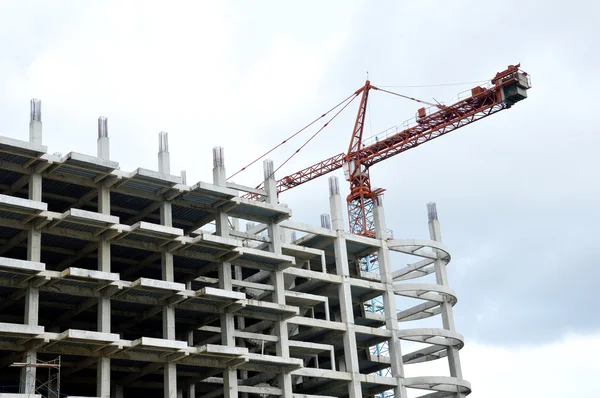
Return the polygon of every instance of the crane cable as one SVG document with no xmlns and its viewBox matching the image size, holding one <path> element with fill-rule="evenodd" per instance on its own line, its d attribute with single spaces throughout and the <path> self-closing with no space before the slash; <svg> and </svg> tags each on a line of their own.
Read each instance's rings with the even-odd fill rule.
<svg viewBox="0 0 600 398">
<path fill-rule="evenodd" d="M 373 88 L 383 92 L 398 96 L 407 99 L 420 103 L 422 103 L 430 106 L 434 106 L 439 108 L 441 106 L 440 104 L 436 104 L 421 100 L 415 98 L 387 90 L 381 88 L 375 87 L 373 87 Z"/>
<path fill-rule="evenodd" d="M 436 87 L 455 86 L 471 84 L 478 84 L 487 82 L 489 80 L 477 80 L 479 81 L 475 81 L 456 83 L 446 83 L 438 84 L 416 85 L 385 85 L 379 86 L 377 87 L 396 88 L 417 88 Z"/>
<path fill-rule="evenodd" d="M 344 101 L 350 99 L 340 110 L 333 115 L 331 119 L 330 119 L 316 132 L 300 147 L 291 155 L 275 170 L 269 175 L 267 179 L 270 178 L 279 170 L 290 160 L 297 154 L 313 139 L 339 115 L 360 93 L 354 93 Z"/>
<path fill-rule="evenodd" d="M 305 130 L 310 127 L 318 121 L 326 116 L 334 110 L 343 104 L 347 101 L 350 100 L 342 109 L 344 109 L 357 95 L 355 92 L 347 97 L 339 103 L 323 114 L 299 130 L 284 140 L 280 143 L 263 154 L 227 178 L 226 181 L 232 178 L 257 162 L 278 148 L 286 143 Z M 318 131 L 320 132 L 327 124 Z M 339 114 L 339 111 L 334 117 Z M 328 123 L 334 119 L 332 118 Z"/>
</svg>

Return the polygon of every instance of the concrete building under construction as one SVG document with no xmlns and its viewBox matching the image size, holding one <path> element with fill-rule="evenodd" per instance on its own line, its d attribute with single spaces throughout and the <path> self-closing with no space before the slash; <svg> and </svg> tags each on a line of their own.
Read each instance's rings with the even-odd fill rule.
<svg viewBox="0 0 600 398">
<path fill-rule="evenodd" d="M 99 118 L 97 156 L 74 153 L 49 155 L 42 141 L 41 103 L 32 100 L 28 142 L 0 136 L 0 397 L 69 396 L 108 397 L 228 397 L 279 396 L 300 398 L 333 397 L 366 397 L 389 393 L 397 397 L 462 397 L 470 394 L 470 385 L 462 376 L 459 354 L 464 339 L 454 328 L 452 308 L 458 299 L 448 285 L 446 267 L 451 255 L 441 241 L 440 228 L 434 203 L 428 206 L 430 236 L 425 239 L 397 239 L 389 238 L 381 200 L 374 209 L 375 237 L 346 233 L 342 199 L 336 177 L 329 178 L 330 213 L 318 227 L 293 221 L 291 208 L 279 204 L 272 162 L 264 161 L 265 183 L 260 190 L 227 182 L 223 148 L 213 150 L 213 181 L 187 184 L 185 175 L 171 175 L 167 135 L 160 133 L 158 172 L 140 168 L 129 173 L 110 157 L 106 118 Z M 411 365 L 434 360 L 448 362 L 447 376 L 412 376 Z M 362 269 L 361 260 L 373 253 L 377 256 L 379 274 Z M 393 251 L 412 259 L 399 264 L 392 260 Z M 241 198 L 248 193 L 259 199 Z M 426 328 L 418 325 L 427 317 Z"/>
</svg>

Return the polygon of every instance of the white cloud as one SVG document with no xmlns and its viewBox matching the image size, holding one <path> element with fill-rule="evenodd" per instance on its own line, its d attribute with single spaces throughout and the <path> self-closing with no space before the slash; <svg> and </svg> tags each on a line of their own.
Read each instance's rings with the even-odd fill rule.
<svg viewBox="0 0 600 398">
<path fill-rule="evenodd" d="M 475 342 L 467 342 L 464 349 L 460 352 L 464 378 L 471 382 L 473 392 L 469 397 L 477 398 L 532 397 L 557 398 L 590 398 L 600 396 L 600 391 L 596 379 L 600 373 L 600 363 L 597 359 L 600 355 L 600 334 L 592 335 L 571 335 L 558 342 L 534 347 L 529 346 L 519 347 L 493 347 Z M 408 366 L 405 370 L 408 377 L 428 375 L 448 375 L 446 360 L 438 360 L 433 362 Z"/>
</svg>

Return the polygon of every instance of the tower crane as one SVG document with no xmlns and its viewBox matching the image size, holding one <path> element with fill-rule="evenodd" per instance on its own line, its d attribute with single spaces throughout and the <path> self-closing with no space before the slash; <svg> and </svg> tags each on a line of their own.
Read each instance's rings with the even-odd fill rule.
<svg viewBox="0 0 600 398">
<path fill-rule="evenodd" d="M 373 210 L 384 189 L 372 189 L 370 181 L 369 168 L 375 164 L 462 127 L 506 109 L 511 108 L 515 103 L 527 98 L 527 90 L 531 87 L 530 76 L 520 69 L 520 63 L 497 73 L 487 84 L 474 87 L 467 96 L 450 105 L 425 103 L 431 106 L 418 109 L 415 118 L 401 128 L 395 128 L 375 138 L 374 142 L 363 142 L 363 134 L 370 91 L 381 91 L 418 101 L 424 102 L 376 87 L 368 79 L 364 86 L 355 92 L 355 97 L 361 96 L 359 107 L 347 152 L 338 154 L 278 180 L 276 185 L 278 194 L 339 169 L 343 168 L 346 180 L 350 182 L 350 193 L 347 197 L 350 233 L 375 237 Z M 249 197 L 257 196 L 249 193 Z"/>
<path fill-rule="evenodd" d="M 374 210 L 384 189 L 372 189 L 370 181 L 369 168 L 375 164 L 472 123 L 511 107 L 516 103 L 527 98 L 527 90 L 531 87 L 530 76 L 520 69 L 520 64 L 510 65 L 485 84 L 476 86 L 463 98 L 450 105 L 428 103 L 374 86 L 369 80 L 350 97 L 361 97 L 359 107 L 347 152 L 343 152 L 280 179 L 276 181 L 277 194 L 286 191 L 339 169 L 343 169 L 346 180 L 350 182 L 350 192 L 347 198 L 348 219 L 351 233 L 375 238 Z M 389 129 L 370 140 L 363 141 L 363 134 L 370 91 L 385 92 L 429 105 L 418 109 L 414 118 L 400 128 Z M 378 258 L 375 252 L 359 260 L 360 268 L 365 271 L 378 271 Z M 383 304 L 380 296 L 365 304 L 365 310 L 372 312 L 383 312 Z M 371 348 L 372 354 L 384 356 L 388 349 L 386 341 Z M 393 398 L 393 394 L 385 393 L 377 394 L 377 398 Z M 246 197 L 258 199 L 258 195 L 247 193 Z M 285 140 L 271 151 L 287 141 Z M 389 374 L 389 367 L 384 373 Z"/>
</svg>

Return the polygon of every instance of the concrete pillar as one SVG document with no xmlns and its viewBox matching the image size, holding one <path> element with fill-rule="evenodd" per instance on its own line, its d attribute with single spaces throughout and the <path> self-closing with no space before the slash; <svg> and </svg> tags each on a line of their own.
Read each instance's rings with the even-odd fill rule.
<svg viewBox="0 0 600 398">
<path fill-rule="evenodd" d="M 107 127 L 107 117 L 98 117 L 98 128 L 97 151 L 97 157 L 106 160 L 110 160 L 110 150 L 108 134 Z"/>
<path fill-rule="evenodd" d="M 239 281 L 243 280 L 242 267 L 235 265 L 234 268 L 234 275 L 235 279 Z M 245 323 L 245 316 L 237 316 L 237 325 L 240 330 L 244 330 L 246 326 Z M 240 378 L 242 381 L 248 378 L 248 371 L 244 370 L 240 370 Z M 246 347 L 245 341 L 242 339 L 238 339 L 237 344 L 240 347 Z M 239 219 L 235 219 L 234 224 L 234 229 L 239 230 Z M 248 393 L 240 393 L 241 398 L 248 398 Z"/>
<path fill-rule="evenodd" d="M 196 383 L 192 382 L 187 386 L 187 390 L 188 398 L 195 398 L 195 384 Z M 187 340 L 188 346 L 193 347 L 194 345 L 194 331 L 192 330 L 187 333 Z M 192 283 L 193 282 L 190 281 L 186 282 L 186 289 L 191 290 L 192 288 Z"/>
<path fill-rule="evenodd" d="M 342 214 L 342 202 L 339 187 L 339 180 L 335 177 L 329 177 L 330 203 L 330 211 L 332 219 L 332 227 L 336 234 L 336 238 L 334 241 L 334 249 L 336 264 L 336 273 L 343 278 L 343 282 L 339 286 L 339 295 L 341 315 L 342 322 L 346 323 L 348 328 L 343 337 L 345 361 L 345 371 L 352 373 L 352 380 L 348 386 L 350 398 L 361 398 L 362 396 L 356 339 L 354 325 L 354 318 L 352 304 L 352 297 L 346 243 L 344 236 L 344 222 Z"/>
<path fill-rule="evenodd" d="M 273 205 L 277 205 L 278 201 L 274 171 L 274 166 L 272 160 L 265 160 L 263 164 L 265 181 L 264 186 L 266 193 L 266 202 Z M 289 358 L 289 338 L 288 321 L 281 320 L 275 323 L 275 332 L 278 338 L 276 346 L 276 355 L 285 358 Z M 285 294 L 285 283 L 283 271 L 279 270 L 272 271 L 272 283 L 274 287 L 273 298 L 273 302 L 285 305 L 286 301 Z M 271 241 L 269 247 L 270 251 L 278 254 L 282 254 L 282 240 L 280 228 L 278 224 L 271 222 L 267 225 L 268 234 Z M 291 373 L 286 372 L 279 375 L 279 386 L 282 390 L 282 396 L 290 398 L 293 394 Z"/>
<path fill-rule="evenodd" d="M 115 388 L 115 398 L 124 398 L 123 386 L 121 385 L 116 385 Z"/>
<path fill-rule="evenodd" d="M 213 181 L 216 186 L 226 187 L 226 170 L 224 164 L 224 149 L 216 146 L 213 150 Z M 230 313 L 222 313 L 220 318 L 222 345 L 231 347 L 235 347 L 235 338 L 234 334 L 235 328 L 235 322 L 234 315 Z M 237 398 L 239 393 L 237 379 L 237 370 L 230 368 L 223 370 L 223 389 L 225 398 Z M 233 279 L 231 262 L 223 262 L 219 264 L 218 270 L 219 288 L 226 290 L 233 291 L 232 279 Z M 223 237 L 229 237 L 229 220 L 226 212 L 218 209 L 216 213 L 216 234 Z"/>
<path fill-rule="evenodd" d="M 30 113 L 29 136 L 29 141 L 34 144 L 41 145 L 42 143 L 42 132 L 41 109 L 41 100 L 33 98 L 30 102 Z"/>
<path fill-rule="evenodd" d="M 325 228 L 330 229 L 332 228 L 331 221 L 331 217 L 329 214 L 325 213 L 322 213 L 320 217 L 321 223 L 321 227 Z"/>
<path fill-rule="evenodd" d="M 165 364 L 163 372 L 164 372 L 163 382 L 164 398 L 177 398 L 177 382 L 176 363 L 169 362 Z"/>
<path fill-rule="evenodd" d="M 38 326 L 39 308 L 39 289 L 30 282 L 25 295 L 25 305 L 24 324 Z M 42 141 L 41 101 L 36 99 L 32 99 L 30 105 L 30 122 L 29 127 L 30 137 L 30 142 L 41 145 Z M 37 262 L 41 261 L 41 231 L 37 229 L 33 223 L 31 223 L 28 230 L 27 255 L 27 260 Z M 36 380 L 36 367 L 24 367 L 21 371 L 21 381 L 20 392 L 27 394 L 32 394 L 35 392 Z M 42 176 L 38 173 L 32 173 L 29 178 L 29 189 L 28 196 L 30 200 L 42 201 Z M 34 365 L 37 361 L 37 351 L 34 349 L 27 349 L 24 355 L 24 362 Z"/>
<path fill-rule="evenodd" d="M 159 132 L 159 141 L 158 164 L 158 168 L 160 173 L 170 174 L 170 156 L 168 148 L 168 132 Z"/>
<path fill-rule="evenodd" d="M 110 398 L 111 379 L 110 370 L 110 357 L 103 357 L 98 358 L 97 367 L 97 396 L 101 398 Z M 109 297 L 103 295 L 98 299 L 97 328 L 99 332 L 111 333 L 111 302 Z M 101 116 L 98 120 L 97 156 L 104 160 L 109 160 L 109 140 L 107 128 L 107 119 Z M 98 244 L 98 271 L 111 272 L 111 249 L 110 242 L 103 237 Z M 110 188 L 106 186 L 102 181 L 98 186 L 98 212 L 107 215 L 111 215 L 110 194 Z"/>
<path fill-rule="evenodd" d="M 163 374 L 164 398 L 176 398 L 178 393 L 176 363 L 168 362 L 164 365 Z M 163 308 L 163 339 L 176 340 L 175 319 L 175 308 L 171 305 L 165 305 Z M 168 134 L 162 131 L 159 135 L 159 145 L 158 164 L 159 172 L 169 174 L 170 172 L 170 166 L 168 148 Z M 174 263 L 173 254 L 169 252 L 165 248 L 161 253 L 161 260 L 162 280 L 171 282 L 174 282 Z M 160 221 L 162 225 L 172 227 L 172 208 L 171 203 L 167 201 L 163 201 L 160 205 Z"/>
<path fill-rule="evenodd" d="M 442 242 L 441 231 L 435 203 L 427 203 L 430 238 L 435 241 Z M 459 352 L 457 348 L 451 347 L 447 349 L 447 354 L 451 376 L 463 379 Z M 441 314 L 443 327 L 448 330 L 455 331 L 452 305 L 445 300 L 441 305 Z M 437 284 L 447 287 L 449 287 L 445 263 L 441 260 L 442 252 L 437 253 L 438 259 L 434 262 L 436 280 Z M 461 398 L 466 395 L 457 392 L 456 397 Z"/>
<path fill-rule="evenodd" d="M 386 289 L 383 295 L 383 300 L 385 315 L 386 328 L 392 332 L 392 336 L 388 342 L 389 352 L 391 364 L 391 374 L 396 379 L 398 384 L 394 389 L 394 396 L 400 398 L 406 398 L 407 394 L 406 389 L 403 384 L 404 372 L 402 360 L 402 353 L 400 341 L 398 337 L 398 333 L 399 327 L 397 317 L 397 309 L 393 285 L 392 270 L 392 265 L 389 250 L 387 246 L 387 233 L 382 198 L 379 198 L 377 206 L 374 209 L 374 219 L 376 231 L 376 238 L 381 241 L 382 247 L 378 251 L 378 258 L 381 280 Z"/>
<path fill-rule="evenodd" d="M 183 185 L 186 185 L 187 183 L 187 174 L 185 170 L 181 170 L 180 175 L 182 182 Z"/>
</svg>

